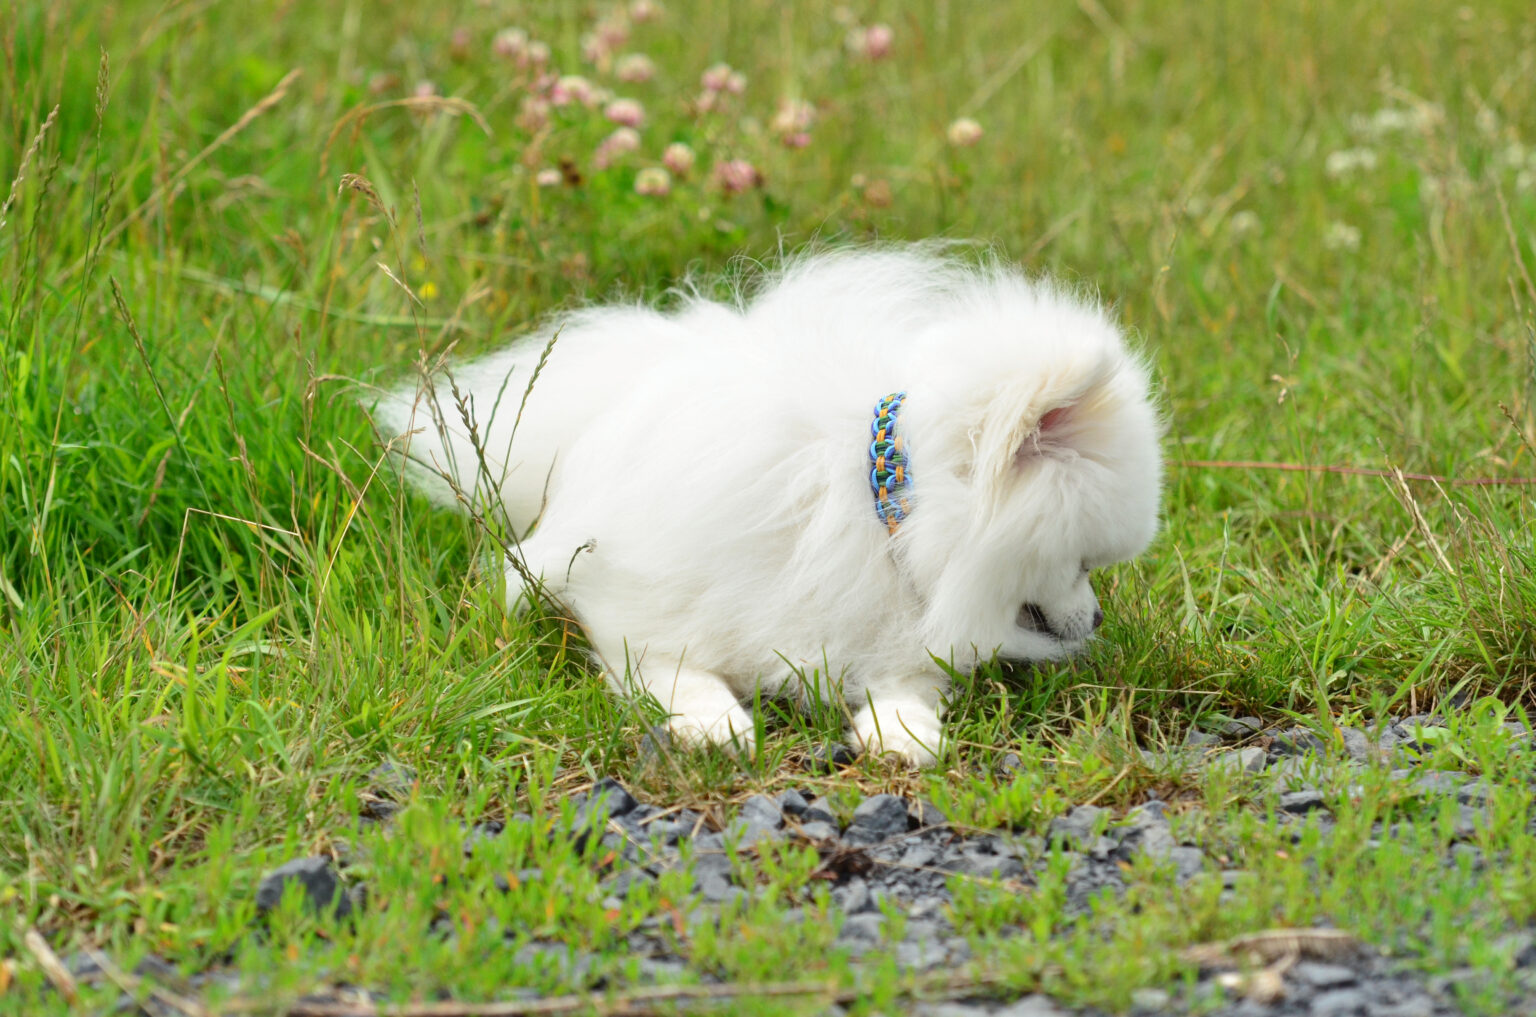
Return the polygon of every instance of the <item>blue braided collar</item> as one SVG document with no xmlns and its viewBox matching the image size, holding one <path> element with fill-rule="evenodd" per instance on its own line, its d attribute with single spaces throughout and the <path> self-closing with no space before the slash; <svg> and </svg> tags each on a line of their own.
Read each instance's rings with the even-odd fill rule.
<svg viewBox="0 0 1536 1017">
<path fill-rule="evenodd" d="M 887 526 L 889 533 L 894 534 L 910 510 L 908 499 L 912 484 L 908 457 L 903 436 L 897 433 L 897 416 L 906 394 L 903 390 L 887 395 L 876 405 L 871 426 L 872 441 L 869 447 L 870 481 L 878 517 Z"/>
</svg>

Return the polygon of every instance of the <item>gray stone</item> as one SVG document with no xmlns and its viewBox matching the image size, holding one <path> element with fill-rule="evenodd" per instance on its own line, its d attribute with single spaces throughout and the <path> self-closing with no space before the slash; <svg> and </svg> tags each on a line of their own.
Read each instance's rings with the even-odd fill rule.
<svg viewBox="0 0 1536 1017">
<path fill-rule="evenodd" d="M 843 838 L 852 843 L 870 844 L 906 833 L 908 826 L 908 811 L 905 801 L 898 796 L 887 794 L 878 794 L 866 798 L 856 809 Z"/>
<path fill-rule="evenodd" d="M 783 814 L 794 817 L 802 816 L 808 807 L 808 800 L 797 790 L 791 789 L 783 792 L 778 796 L 776 803 Z"/>
<path fill-rule="evenodd" d="M 1129 861 L 1138 854 L 1144 854 L 1157 859 L 1167 859 L 1177 845 L 1172 835 L 1169 823 L 1163 812 L 1164 803 L 1154 800 L 1130 810 L 1123 825 L 1109 833 L 1118 842 L 1112 856 L 1119 860 Z"/>
<path fill-rule="evenodd" d="M 1428 995 L 1419 994 L 1398 1002 L 1390 1003 L 1377 1002 L 1368 1004 L 1366 1012 L 1369 1017 L 1434 1017 L 1436 1010 L 1435 1004 Z"/>
<path fill-rule="evenodd" d="M 466 832 L 462 847 L 465 857 L 470 857 L 481 843 L 499 837 L 505 829 L 504 824 L 498 820 L 491 820 L 475 824 Z"/>
<path fill-rule="evenodd" d="M 1135 1010 L 1146 1012 L 1156 1012 L 1167 1008 L 1172 1001 L 1172 995 L 1165 990 L 1151 987 L 1143 987 L 1133 991 L 1131 998 L 1132 1005 Z"/>
<path fill-rule="evenodd" d="M 656 884 L 656 878 L 643 868 L 631 867 L 623 870 L 614 878 L 609 888 L 612 894 L 622 899 L 626 897 L 635 886 L 650 886 Z"/>
<path fill-rule="evenodd" d="M 637 800 L 615 779 L 608 777 L 597 782 L 588 794 L 583 806 L 588 813 L 603 812 L 606 817 L 617 817 L 625 815 L 638 805 Z"/>
<path fill-rule="evenodd" d="M 1090 805 L 1082 805 L 1074 808 L 1069 812 L 1052 820 L 1048 828 L 1048 836 L 1050 840 L 1063 842 L 1076 849 L 1084 849 L 1091 845 L 1095 838 L 1095 830 L 1106 810 Z"/>
<path fill-rule="evenodd" d="M 946 825 L 948 821 L 946 815 L 930 801 L 924 798 L 917 798 L 908 803 L 909 828 L 925 828 Z"/>
<path fill-rule="evenodd" d="M 1373 746 L 1369 737 L 1359 729 L 1345 727 L 1339 729 L 1339 733 L 1345 754 L 1351 759 L 1360 762 L 1366 762 L 1375 758 L 1378 754 L 1377 749 Z"/>
<path fill-rule="evenodd" d="M 732 867 L 730 859 L 725 854 L 709 853 L 695 856 L 692 863 L 692 873 L 697 890 L 702 897 L 709 901 L 720 902 L 737 896 L 730 891 L 740 891 L 732 883 Z"/>
<path fill-rule="evenodd" d="M 916 1017 L 984 1017 L 989 1011 L 978 1005 L 947 1001 L 943 1002 L 922 1002 L 915 1004 L 909 1012 Z M 903 962 L 903 949 L 913 945 L 904 943 L 897 948 L 897 962 L 901 967 L 922 969 L 926 967 L 932 967 L 943 962 L 942 949 L 939 956 L 932 964 L 924 965 Z"/>
<path fill-rule="evenodd" d="M 909 868 L 920 868 L 928 866 L 934 861 L 938 854 L 937 850 L 933 845 L 923 841 L 917 841 L 910 844 L 905 850 L 900 859 L 900 864 Z"/>
<path fill-rule="evenodd" d="M 945 868 L 958 873 L 980 879 L 999 880 L 1015 879 L 1023 875 L 1025 870 L 1021 862 L 1014 857 L 986 852 L 968 844 L 960 853 L 946 861 Z"/>
<path fill-rule="evenodd" d="M 1278 733 L 1272 746 L 1272 751 L 1279 755 L 1297 755 L 1309 752 L 1320 753 L 1325 749 L 1325 742 L 1309 729 L 1297 727 Z"/>
<path fill-rule="evenodd" d="M 1212 770 L 1223 770 L 1236 774 L 1257 773 L 1263 770 L 1267 761 L 1267 752 L 1258 746 L 1228 750 L 1214 754 L 1202 762 L 1205 769 Z"/>
<path fill-rule="evenodd" d="M 839 832 L 835 824 L 823 821 L 817 820 L 800 824 L 797 831 L 800 836 L 811 841 L 836 841 L 839 837 Z"/>
<path fill-rule="evenodd" d="M 1186 882 L 1202 872 L 1205 862 L 1203 851 L 1197 847 L 1185 846 L 1173 847 L 1168 857 L 1175 867 L 1177 880 L 1181 883 Z"/>
<path fill-rule="evenodd" d="M 829 772 L 853 764 L 859 756 L 854 749 L 843 743 L 831 743 L 827 745 L 818 746 L 812 753 L 812 769 L 824 772 Z"/>
<path fill-rule="evenodd" d="M 1325 808 L 1324 796 L 1313 788 L 1293 791 L 1283 792 L 1279 799 L 1279 808 L 1284 812 L 1295 814 L 1303 814 L 1318 809 Z"/>
<path fill-rule="evenodd" d="M 1536 966 L 1536 935 L 1526 932 L 1517 932 L 1506 935 L 1499 940 L 1500 947 L 1508 953 L 1516 967 L 1525 968 Z"/>
<path fill-rule="evenodd" d="M 759 794 L 750 797 L 742 804 L 740 812 L 741 817 L 776 829 L 783 824 L 783 811 L 777 802 L 765 795 Z"/>
<path fill-rule="evenodd" d="M 1221 737 L 1216 734 L 1191 728 L 1186 734 L 1182 745 L 1187 749 L 1201 751 L 1215 747 L 1221 743 Z"/>
<path fill-rule="evenodd" d="M 1453 862 L 1467 864 L 1471 870 L 1476 871 L 1480 870 L 1484 867 L 1485 861 L 1482 850 L 1472 843 L 1458 842 L 1452 845 L 1450 855 Z"/>
<path fill-rule="evenodd" d="M 734 840 L 738 848 L 750 848 L 760 843 L 782 841 L 785 835 L 781 832 L 784 824 L 784 816 L 778 804 L 765 795 L 754 795 L 745 802 L 738 817 L 728 829 L 727 840 Z"/>
<path fill-rule="evenodd" d="M 944 909 L 949 902 L 947 895 L 929 895 L 914 899 L 910 904 L 907 910 L 909 917 L 916 918 L 932 915 L 942 915 Z M 964 939 L 958 942 L 964 943 Z"/>
<path fill-rule="evenodd" d="M 1043 994 L 1034 994 L 1022 998 L 993 1012 L 993 1017 L 1069 1017 L 1068 1013 L 1054 1002 L 1050 997 Z"/>
<path fill-rule="evenodd" d="M 306 909 L 321 914 L 333 913 L 338 917 L 348 917 L 353 911 L 352 901 L 346 894 L 328 856 L 314 856 L 291 861 L 264 875 L 258 885 L 255 897 L 258 913 L 265 914 L 276 908 L 290 886 L 301 886 Z"/>
<path fill-rule="evenodd" d="M 1354 984 L 1359 980 L 1356 971 L 1341 965 L 1304 961 L 1296 964 L 1292 969 L 1291 976 L 1297 980 L 1318 989 L 1332 989 Z"/>
<path fill-rule="evenodd" d="M 847 914 L 854 914 L 873 909 L 874 905 L 866 880 L 855 876 L 842 885 L 833 889 L 830 895 L 834 905 Z"/>
<path fill-rule="evenodd" d="M 1453 795 L 1458 793 L 1465 784 L 1471 779 L 1469 774 L 1459 771 L 1431 771 L 1417 774 L 1408 788 L 1410 793 L 1427 796 Z"/>
<path fill-rule="evenodd" d="M 1310 1013 L 1315 1017 L 1353 1017 L 1363 1012 L 1368 1000 L 1366 993 L 1357 988 L 1342 988 L 1321 993 L 1312 1000 Z"/>
<path fill-rule="evenodd" d="M 1233 739 L 1248 737 L 1258 733 L 1262 730 L 1263 724 L 1258 717 L 1245 716 L 1231 719 L 1220 724 L 1217 728 L 1218 733 L 1224 738 Z"/>
<path fill-rule="evenodd" d="M 677 959 L 642 957 L 638 958 L 636 965 L 639 982 L 647 984 L 666 983 L 676 983 L 681 981 L 687 976 L 688 968 L 686 963 Z"/>
<path fill-rule="evenodd" d="M 824 798 L 817 798 L 807 803 L 806 807 L 799 817 L 802 822 L 824 822 L 836 825 L 838 820 Z"/>
<path fill-rule="evenodd" d="M 1457 801 L 1464 805 L 1484 805 L 1492 794 L 1492 785 L 1484 778 L 1476 778 L 1465 783 L 1456 790 Z"/>
<path fill-rule="evenodd" d="M 865 912 L 846 916 L 840 929 L 838 939 L 842 941 L 860 941 L 870 943 L 879 942 L 884 922 L 884 916 L 878 912 Z"/>
<path fill-rule="evenodd" d="M 742 889 L 734 885 L 724 876 L 714 873 L 709 873 L 698 881 L 698 891 L 701 898 L 712 903 L 722 903 L 744 897 L 745 893 Z"/>
</svg>

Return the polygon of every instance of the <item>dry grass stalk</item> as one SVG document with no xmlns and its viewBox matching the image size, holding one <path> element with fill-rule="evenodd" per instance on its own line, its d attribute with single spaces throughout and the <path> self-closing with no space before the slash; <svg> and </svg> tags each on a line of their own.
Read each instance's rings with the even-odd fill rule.
<svg viewBox="0 0 1536 1017">
<path fill-rule="evenodd" d="M 7 215 L 18 195 L 25 178 L 29 163 L 40 147 L 47 132 L 55 122 L 59 111 L 59 106 L 55 105 L 46 118 L 22 156 L 16 177 L 13 180 L 6 200 L 0 207 L 0 228 L 4 227 L 7 221 Z"/>
<path fill-rule="evenodd" d="M 494 135 L 490 126 L 477 107 L 462 98 L 437 96 L 412 96 L 355 108 L 339 118 L 330 131 L 321 153 L 321 170 L 323 174 L 328 166 L 329 153 L 339 135 L 347 126 L 360 123 L 375 112 L 391 108 L 405 108 L 415 110 L 438 111 L 467 116 L 488 136 Z"/>
<path fill-rule="evenodd" d="M 1257 964 L 1273 964 L 1290 959 L 1338 960 L 1359 949 L 1358 939 L 1341 929 L 1309 929 L 1275 929 L 1244 935 L 1223 942 L 1194 945 L 1181 952 L 1184 959 L 1205 969 L 1214 970 Z"/>
</svg>

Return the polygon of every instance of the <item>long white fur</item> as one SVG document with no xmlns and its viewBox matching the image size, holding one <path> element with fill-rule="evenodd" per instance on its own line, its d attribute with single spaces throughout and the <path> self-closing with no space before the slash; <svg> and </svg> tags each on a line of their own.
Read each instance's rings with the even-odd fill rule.
<svg viewBox="0 0 1536 1017">
<path fill-rule="evenodd" d="M 1086 570 L 1135 556 L 1155 534 L 1160 490 L 1159 426 L 1143 364 L 1095 300 L 993 262 L 969 267 L 929 246 L 828 251 L 794 258 L 731 303 L 687 295 L 668 313 L 640 305 L 593 307 L 565 315 L 505 350 L 452 369 L 454 382 L 469 400 L 495 490 L 477 483 L 478 455 L 439 383 L 449 433 L 434 425 L 416 385 L 397 390 L 375 407 L 381 433 L 404 436 L 426 490 L 445 504 L 455 500 L 440 471 L 462 489 L 497 499 L 517 529 L 535 528 L 521 546 L 526 564 L 582 623 L 614 686 L 654 694 L 680 737 L 751 746 L 753 722 L 741 704 L 755 691 L 793 693 L 807 677 L 841 688 L 859 741 L 929 764 L 939 749 L 944 674 L 935 657 L 964 672 L 995 654 L 1018 659 L 1056 659 L 1083 648 L 1099 610 Z M 877 518 L 869 485 L 869 426 L 876 401 L 897 389 L 908 393 L 897 422 L 911 456 L 911 514 L 893 536 Z M 555 331 L 559 334 L 509 441 L 529 379 Z M 1050 631 L 1025 623 L 1025 604 L 1037 605 Z"/>
</svg>

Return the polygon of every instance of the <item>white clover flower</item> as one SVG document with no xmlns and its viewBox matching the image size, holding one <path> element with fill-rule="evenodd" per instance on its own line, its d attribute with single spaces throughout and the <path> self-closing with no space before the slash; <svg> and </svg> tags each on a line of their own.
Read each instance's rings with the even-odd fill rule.
<svg viewBox="0 0 1536 1017">
<path fill-rule="evenodd" d="M 1379 160 L 1373 149 L 1359 147 L 1332 152 L 1325 159 L 1325 173 L 1330 177 L 1336 178 L 1346 176 L 1358 170 L 1370 170 L 1375 168 Z"/>
<path fill-rule="evenodd" d="M 656 70 L 654 62 L 644 54 L 630 53 L 620 58 L 615 67 L 615 75 L 620 81 L 628 83 L 642 83 L 650 80 L 655 76 Z"/>
<path fill-rule="evenodd" d="M 604 115 L 610 122 L 627 127 L 637 127 L 641 125 L 644 119 L 644 110 L 641 103 L 633 99 L 619 98 L 608 103 L 604 109 Z"/>
<path fill-rule="evenodd" d="M 696 159 L 695 151 L 687 144 L 680 142 L 675 142 L 668 145 L 663 154 L 662 161 L 665 167 L 673 173 L 679 176 L 686 176 L 694 166 Z"/>
<path fill-rule="evenodd" d="M 1233 213 L 1228 220 L 1227 225 L 1228 232 L 1234 237 L 1242 237 L 1256 232 L 1260 229 L 1261 221 L 1257 213 L 1251 210 L 1245 209 Z"/>
<path fill-rule="evenodd" d="M 977 143 L 984 134 L 982 126 L 972 118 L 959 118 L 952 122 L 947 129 L 946 134 L 949 143 L 956 147 L 969 147 Z"/>
<path fill-rule="evenodd" d="M 574 102 L 588 105 L 594 101 L 595 90 L 591 83 L 584 77 L 576 75 L 566 75 L 559 78 L 552 87 L 549 94 L 549 102 L 556 107 L 566 106 Z"/>
<path fill-rule="evenodd" d="M 497 55 L 508 59 L 523 60 L 527 59 L 530 40 L 528 33 L 523 28 L 508 28 L 499 32 L 494 36 L 492 46 L 494 51 Z"/>
<path fill-rule="evenodd" d="M 667 170 L 661 167 L 652 166 L 641 169 L 635 179 L 634 188 L 636 192 L 642 195 L 659 197 L 667 195 L 671 189 L 671 177 Z"/>
<path fill-rule="evenodd" d="M 623 155 L 636 150 L 640 147 L 641 139 L 637 130 L 622 125 L 605 138 L 599 145 L 594 154 L 594 164 L 599 169 L 605 169 Z"/>
<path fill-rule="evenodd" d="M 762 178 L 758 170 L 747 160 L 735 159 L 718 163 L 714 170 L 714 182 L 727 194 L 740 193 L 761 184 Z"/>
<path fill-rule="evenodd" d="M 1332 251 L 1357 251 L 1361 242 L 1361 232 L 1358 228 L 1348 224 L 1336 221 L 1329 224 L 1323 236 L 1323 244 L 1326 249 Z"/>
<path fill-rule="evenodd" d="M 854 26 L 849 29 L 845 38 L 845 49 L 854 56 L 871 61 L 881 60 L 889 54 L 895 34 L 888 24 L 878 23 L 867 27 Z"/>
<path fill-rule="evenodd" d="M 717 93 L 726 90 L 734 71 L 728 64 L 718 63 L 706 69 L 701 75 L 700 83 L 702 88 L 707 92 Z"/>
<path fill-rule="evenodd" d="M 1369 115 L 1357 114 L 1350 118 L 1351 131 L 1363 137 L 1377 139 L 1393 134 L 1413 131 L 1422 133 L 1428 131 L 1444 117 L 1439 107 L 1428 103 L 1421 103 L 1408 108 L 1391 107 L 1382 108 Z"/>
</svg>

